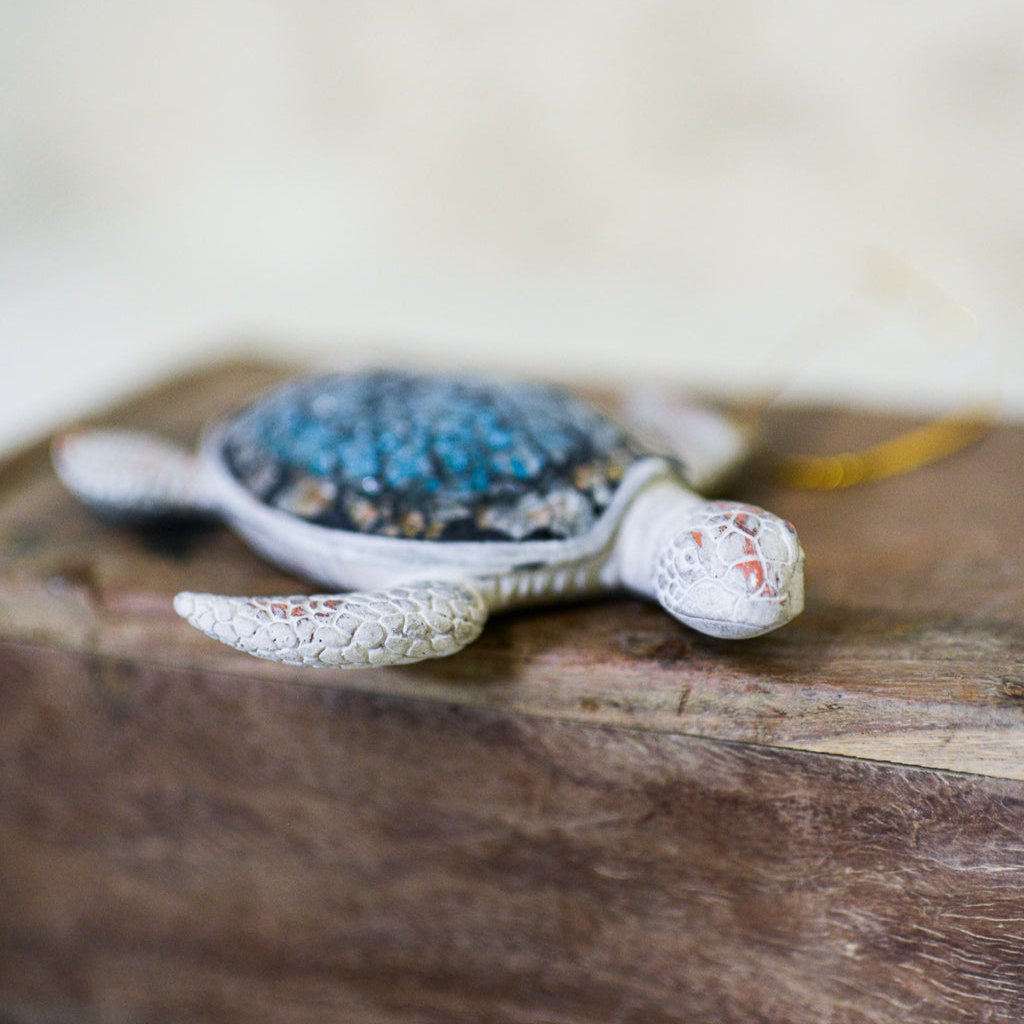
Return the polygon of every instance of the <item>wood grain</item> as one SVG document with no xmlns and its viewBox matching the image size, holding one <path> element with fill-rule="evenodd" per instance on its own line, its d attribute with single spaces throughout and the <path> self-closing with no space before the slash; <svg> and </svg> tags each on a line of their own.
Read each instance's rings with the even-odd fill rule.
<svg viewBox="0 0 1024 1024">
<path fill-rule="evenodd" d="M 1003 426 L 981 446 L 912 476 L 833 496 L 778 491 L 748 475 L 735 492 L 796 520 L 809 555 L 808 610 L 795 624 L 765 639 L 729 645 L 690 633 L 658 609 L 628 599 L 496 618 L 476 645 L 454 658 L 387 672 L 310 672 L 257 662 L 210 642 L 172 615 L 169 599 L 180 588 L 262 593 L 302 590 L 222 529 L 138 531 L 97 522 L 59 488 L 40 444 L 0 464 L 0 1019 L 19 1022 L 429 1022 L 770 1024 L 1019 1023 L 1024 1013 L 1024 705 L 1020 664 L 1024 638 L 1024 430 Z M 177 381 L 97 418 L 193 439 L 201 422 L 280 378 L 275 368 L 235 363 Z M 787 413 L 771 425 L 780 445 L 847 449 L 900 426 L 877 418 L 813 410 Z"/>
<path fill-rule="evenodd" d="M 763 504 L 797 523 L 808 557 L 808 611 L 777 634 L 740 644 L 717 641 L 686 630 L 657 608 L 627 599 L 493 619 L 480 642 L 455 658 L 392 670 L 319 673 L 254 662 L 191 631 L 171 612 L 170 599 L 179 588 L 244 593 L 291 593 L 307 586 L 265 565 L 226 531 L 143 533 L 97 522 L 63 492 L 49 468 L 42 445 L 0 467 L 0 636 L 103 656 L 237 675 L 244 678 L 385 693 L 566 720 L 710 737 L 1024 779 L 1024 703 L 1019 696 L 1024 635 L 1024 429 L 1005 425 L 973 450 L 905 477 L 835 494 L 783 492 L 748 475 L 733 494 Z M 179 380 L 96 418 L 103 422 L 146 426 L 189 441 L 208 417 L 236 405 L 281 377 L 280 369 L 233 363 Z M 771 425 L 778 443 L 813 450 L 847 449 L 899 429 L 900 422 L 827 410 L 784 413 Z"/>
<path fill-rule="evenodd" d="M 765 748 L 319 688 L 10 643 L 2 647 L 0 742 L 0 1004 L 15 1021 L 217 1021 L 566 1022 L 850 1024 L 868 1022 L 1018 1022 L 1024 1014 L 1024 789 L 1017 783 Z"/>
</svg>

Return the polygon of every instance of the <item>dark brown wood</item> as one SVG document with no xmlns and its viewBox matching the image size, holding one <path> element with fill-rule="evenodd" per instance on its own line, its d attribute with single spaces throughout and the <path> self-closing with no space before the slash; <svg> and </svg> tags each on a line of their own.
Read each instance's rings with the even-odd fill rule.
<svg viewBox="0 0 1024 1024">
<path fill-rule="evenodd" d="M 739 646 L 699 638 L 651 607 L 625 600 L 497 618 L 477 644 L 453 659 L 388 672 L 308 672 L 255 662 L 205 639 L 172 616 L 169 597 L 182 588 L 291 593 L 302 585 L 260 562 L 226 531 L 144 533 L 102 524 L 82 512 L 52 478 L 42 444 L 0 465 L 0 1011 L 14 1021 L 716 1022 L 1019 1022 L 1024 1016 L 1024 713 L 1019 666 L 1024 646 L 1024 430 L 1005 426 L 970 452 L 902 479 L 832 496 L 778 491 L 751 478 L 735 492 L 795 519 L 809 554 L 808 613 L 781 633 Z M 192 438 L 202 419 L 279 378 L 274 368 L 234 364 L 173 383 L 101 417 Z M 899 425 L 853 414 L 788 412 L 773 427 L 781 444 L 847 449 Z"/>
<path fill-rule="evenodd" d="M 0 988 L 15 1019 L 39 1020 L 41 1006 L 66 1020 L 409 1021 L 716 1022 L 1019 1021 L 1024 1013 L 1024 803 L 1021 784 L 705 740 L 246 679 L 238 674 L 186 670 L 14 644 L 3 649 L 3 775 Z"/>
</svg>

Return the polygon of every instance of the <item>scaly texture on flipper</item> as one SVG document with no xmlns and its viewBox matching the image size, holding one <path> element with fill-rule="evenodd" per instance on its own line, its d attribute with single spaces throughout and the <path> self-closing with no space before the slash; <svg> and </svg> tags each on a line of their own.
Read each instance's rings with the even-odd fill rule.
<svg viewBox="0 0 1024 1024">
<path fill-rule="evenodd" d="M 172 517 L 205 517 L 217 514 L 213 502 L 205 493 L 199 463 L 195 456 L 177 445 L 141 432 L 121 430 L 95 430 L 65 434 L 54 441 L 52 455 L 55 469 L 62 482 L 82 501 L 100 513 L 120 519 L 145 520 Z"/>
<path fill-rule="evenodd" d="M 316 667 L 347 668 L 407 664 L 456 653 L 479 636 L 489 614 L 485 599 L 472 583 L 440 582 L 417 583 L 376 592 L 284 597 L 227 597 L 209 594 L 180 593 L 175 599 L 174 609 L 194 627 L 236 649 L 261 658 L 291 664 Z"/>
</svg>

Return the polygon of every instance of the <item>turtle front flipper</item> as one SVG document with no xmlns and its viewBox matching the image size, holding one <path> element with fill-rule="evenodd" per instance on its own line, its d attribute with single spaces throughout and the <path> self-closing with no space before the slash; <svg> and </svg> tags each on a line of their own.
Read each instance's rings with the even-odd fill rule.
<svg viewBox="0 0 1024 1024">
<path fill-rule="evenodd" d="M 101 514 L 116 519 L 142 522 L 170 518 L 211 518 L 217 515 L 215 503 L 206 490 L 198 458 L 177 445 L 141 432 L 122 430 L 90 430 L 62 435 L 55 440 L 52 450 L 53 464 L 60 479 L 79 499 Z"/>
<path fill-rule="evenodd" d="M 454 654 L 479 637 L 488 616 L 488 603 L 479 589 L 470 582 L 417 582 L 374 592 L 354 592 L 346 594 L 280 597 L 227 597 L 209 594 L 179 593 L 173 602 L 177 613 L 205 634 L 241 651 L 268 660 L 311 667 L 352 668 L 406 664 Z"/>
</svg>

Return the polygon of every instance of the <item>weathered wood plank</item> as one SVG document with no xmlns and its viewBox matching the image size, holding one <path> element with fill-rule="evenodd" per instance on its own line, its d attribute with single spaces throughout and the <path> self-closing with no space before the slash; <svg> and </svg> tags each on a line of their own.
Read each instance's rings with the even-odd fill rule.
<svg viewBox="0 0 1024 1024">
<path fill-rule="evenodd" d="M 454 659 L 392 671 L 319 674 L 259 663 L 211 643 L 172 616 L 169 597 L 183 587 L 286 593 L 302 586 L 259 561 L 225 531 L 144 533 L 103 525 L 78 508 L 52 477 L 42 445 L 0 464 L 0 1010 L 18 1021 L 605 1021 L 767 1022 L 1014 1021 L 1024 1018 L 1024 785 L 1024 707 L 1019 667 L 1024 645 L 1024 431 L 1006 426 L 975 450 L 909 477 L 838 495 L 798 495 L 748 481 L 739 492 L 796 520 L 810 556 L 808 613 L 789 628 L 762 640 L 732 645 L 691 634 L 658 610 L 628 600 L 498 618 L 475 646 Z M 274 368 L 237 364 L 174 383 L 100 418 L 192 438 L 203 419 L 279 378 Z M 787 413 L 777 426 L 793 445 L 848 448 L 896 425 L 866 416 Z M 857 755 L 873 761 L 778 749 L 784 747 Z"/>
<path fill-rule="evenodd" d="M 796 521 L 808 553 L 808 611 L 778 634 L 740 644 L 723 643 L 691 633 L 654 607 L 627 600 L 498 618 L 472 648 L 452 659 L 389 671 L 316 673 L 254 662 L 209 641 L 177 620 L 169 605 L 178 589 L 216 589 L 225 592 L 292 592 L 304 586 L 261 562 L 225 531 L 154 535 L 112 527 L 94 520 L 59 488 L 40 445 L 0 469 L 0 636 L 95 654 L 316 686 L 365 690 L 564 719 L 842 754 L 1024 779 L 1024 703 L 1019 696 L 1024 635 L 1024 428 L 1004 425 L 976 448 L 912 475 L 837 494 L 783 492 L 751 479 L 736 492 Z M 239 363 L 174 382 L 98 419 L 151 427 L 188 440 L 209 415 L 239 402 L 280 377 L 280 370 Z M 896 422 L 849 414 L 791 412 L 778 418 L 781 441 L 803 447 L 846 448 L 894 429 Z"/>
<path fill-rule="evenodd" d="M 577 1022 L 845 1024 L 872 1022 L 1018 1022 L 1024 1015 L 1024 788 L 1019 783 L 758 747 L 298 685 L 232 673 L 164 666 L 9 642 L 0 651 L 0 1007 L 16 1021 L 210 1021 Z"/>
</svg>

